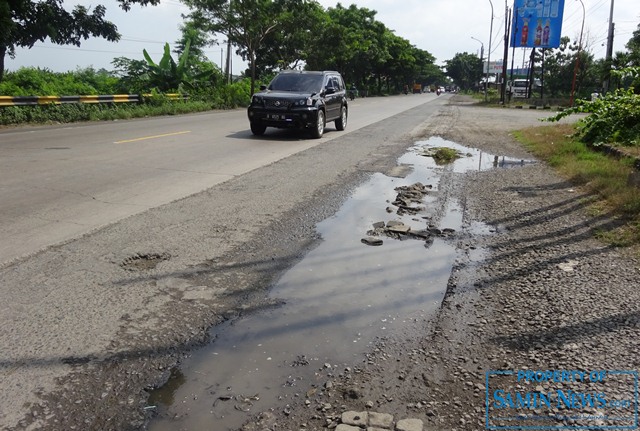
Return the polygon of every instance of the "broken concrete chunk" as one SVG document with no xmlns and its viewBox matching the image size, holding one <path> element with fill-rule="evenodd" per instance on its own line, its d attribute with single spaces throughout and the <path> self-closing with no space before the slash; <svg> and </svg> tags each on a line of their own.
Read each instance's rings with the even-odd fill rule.
<svg viewBox="0 0 640 431">
<path fill-rule="evenodd" d="M 364 412 L 347 411 L 342 413 L 341 420 L 343 424 L 361 427 L 366 427 L 368 423 L 368 412 L 364 411 Z"/>
<path fill-rule="evenodd" d="M 422 420 L 418 419 L 401 419 L 396 425 L 396 431 L 423 431 L 423 424 Z"/>
<path fill-rule="evenodd" d="M 390 414 L 374 412 L 369 412 L 369 425 L 372 427 L 386 429 L 391 429 L 393 424 L 394 417 Z"/>
<path fill-rule="evenodd" d="M 431 237 L 431 233 L 425 230 L 421 230 L 417 231 L 412 230 L 408 233 L 411 235 L 420 239 L 427 239 Z"/>
<path fill-rule="evenodd" d="M 387 229 L 388 231 L 396 233 L 407 233 L 411 230 L 410 226 L 404 225 L 405 224 L 402 224 L 398 225 L 388 226 Z"/>
<path fill-rule="evenodd" d="M 404 225 L 404 223 L 400 221 L 394 220 L 387 222 L 386 226 L 389 227 Z"/>
<path fill-rule="evenodd" d="M 373 237 L 366 237 L 361 239 L 361 242 L 367 245 L 374 246 L 379 246 L 383 245 L 383 240 L 379 238 Z"/>
</svg>

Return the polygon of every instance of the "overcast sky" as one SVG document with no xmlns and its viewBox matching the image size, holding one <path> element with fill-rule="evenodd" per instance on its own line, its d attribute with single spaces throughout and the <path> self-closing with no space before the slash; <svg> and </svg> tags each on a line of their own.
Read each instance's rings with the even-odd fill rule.
<svg viewBox="0 0 640 431">
<path fill-rule="evenodd" d="M 480 48 L 484 45 L 486 59 L 492 20 L 491 1 L 493 5 L 493 33 L 491 48 L 491 60 L 502 59 L 504 50 L 505 3 L 498 0 L 356 0 L 340 2 L 345 6 L 353 4 L 377 11 L 377 19 L 415 46 L 431 53 L 439 64 L 462 52 L 480 54 Z M 30 50 L 18 49 L 15 59 L 6 58 L 6 69 L 15 70 L 23 66 L 33 66 L 61 72 L 87 67 L 113 69 L 111 62 L 113 58 L 122 56 L 143 60 L 142 50 L 146 49 L 154 59 L 160 59 L 165 41 L 173 48 L 180 35 L 179 26 L 182 22 L 181 14 L 188 14 L 188 9 L 177 0 L 162 0 L 159 6 L 145 7 L 133 6 L 131 11 L 125 13 L 117 5 L 116 0 L 64 0 L 70 10 L 76 3 L 88 6 L 103 4 L 107 7 L 107 19 L 116 24 L 123 38 L 117 44 L 98 39 L 90 39 L 84 42 L 80 48 L 54 45 L 48 42 L 38 43 Z M 584 35 L 584 45 L 598 58 L 604 59 L 610 10 L 613 0 L 574 0 L 565 0 L 565 7 L 562 34 L 578 40 L 583 19 L 583 3 L 585 8 Z M 640 22 L 640 0 L 615 0 L 613 19 L 615 26 L 614 51 L 622 51 Z M 224 46 L 213 46 L 207 50 L 208 59 L 220 65 Z M 318 0 L 325 8 L 334 6 L 338 3 L 334 0 Z M 517 48 L 515 56 L 516 64 L 522 61 L 523 49 Z M 240 60 L 235 58 L 233 73 L 239 73 L 241 68 Z M 513 0 L 507 0 L 509 7 L 513 7 Z"/>
</svg>

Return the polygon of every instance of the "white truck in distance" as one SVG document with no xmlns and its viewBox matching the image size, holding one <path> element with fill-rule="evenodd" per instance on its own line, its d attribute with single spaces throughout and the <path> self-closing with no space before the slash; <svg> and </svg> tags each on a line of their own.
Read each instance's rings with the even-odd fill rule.
<svg viewBox="0 0 640 431">
<path fill-rule="evenodd" d="M 525 79 L 516 79 L 509 82 L 509 90 L 511 97 L 516 98 L 526 98 L 528 93 L 529 80 Z"/>
<path fill-rule="evenodd" d="M 516 79 L 508 82 L 508 90 L 512 98 L 526 98 L 538 93 L 542 85 L 540 79 L 534 79 L 533 85 L 531 89 L 531 93 L 529 93 L 529 79 Z"/>
</svg>

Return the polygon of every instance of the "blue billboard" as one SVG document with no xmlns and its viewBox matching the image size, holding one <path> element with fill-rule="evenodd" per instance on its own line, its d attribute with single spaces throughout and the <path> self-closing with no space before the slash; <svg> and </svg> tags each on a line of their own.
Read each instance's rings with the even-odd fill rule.
<svg viewBox="0 0 640 431">
<path fill-rule="evenodd" d="M 562 23 L 564 7 L 564 0 L 514 0 L 513 18 L 511 36 L 511 47 L 542 48 L 555 48 L 559 47 L 561 35 Z"/>
</svg>

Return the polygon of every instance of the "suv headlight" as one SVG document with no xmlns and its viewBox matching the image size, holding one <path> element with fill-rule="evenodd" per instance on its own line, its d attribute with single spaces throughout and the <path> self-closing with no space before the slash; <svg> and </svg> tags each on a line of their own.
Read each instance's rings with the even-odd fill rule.
<svg viewBox="0 0 640 431">
<path fill-rule="evenodd" d="M 313 100 L 312 98 L 305 98 L 307 99 L 302 99 L 298 100 L 295 104 L 299 106 L 313 106 L 314 101 Z"/>
<path fill-rule="evenodd" d="M 252 98 L 252 104 L 261 104 L 263 103 L 263 99 L 261 97 L 257 96 L 254 95 Z"/>
</svg>

